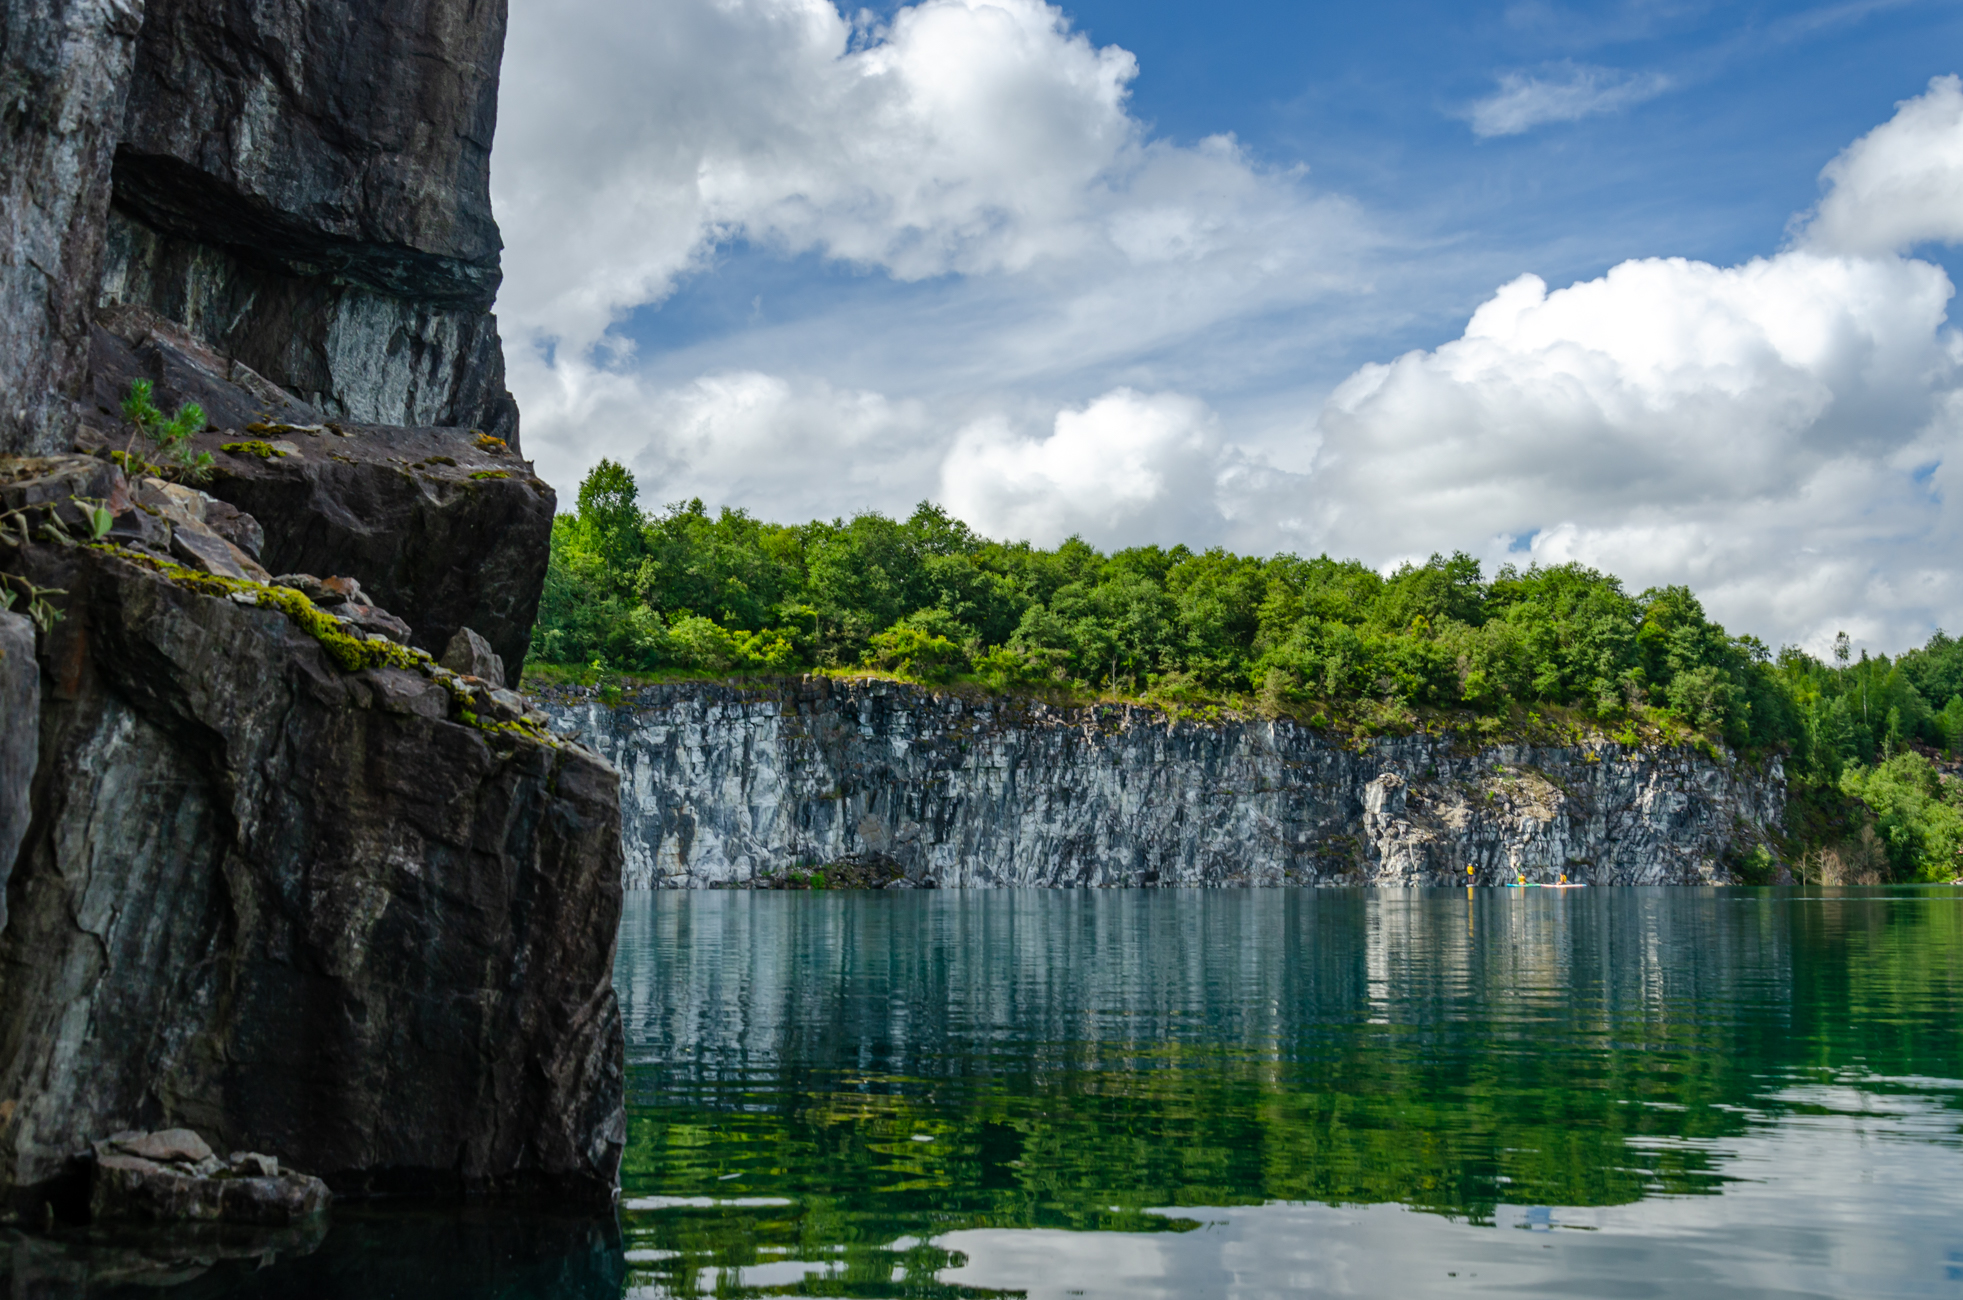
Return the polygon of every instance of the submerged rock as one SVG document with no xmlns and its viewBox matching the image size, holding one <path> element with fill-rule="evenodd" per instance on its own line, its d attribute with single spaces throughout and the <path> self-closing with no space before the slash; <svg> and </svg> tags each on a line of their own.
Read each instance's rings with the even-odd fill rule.
<svg viewBox="0 0 1963 1300">
<path fill-rule="evenodd" d="M 69 1229 L 51 1235 L 0 1228 L 0 1292 L 15 1300 L 71 1300 L 75 1297 L 125 1293 L 124 1288 L 143 1287 L 152 1294 L 236 1269 L 260 1281 L 268 1268 L 289 1267 L 315 1252 L 329 1233 L 330 1216 L 315 1215 L 290 1226 L 273 1227 L 207 1220 L 151 1223 L 124 1221 L 83 1230 Z M 287 1294 L 308 1294 L 303 1286 Z M 342 1294 L 379 1294 L 372 1291 Z"/>
<path fill-rule="evenodd" d="M 1626 747 L 1599 736 L 1571 744 L 1467 746 L 1453 736 L 1390 737 L 1359 743 L 1280 719 L 1180 720 L 1148 708 L 1106 705 L 1067 709 L 1007 697 L 969 697 L 893 682 L 806 677 L 759 689 L 686 682 L 647 688 L 616 707 L 562 697 L 545 707 L 557 729 L 585 737 L 621 769 L 628 888 L 772 885 L 815 869 L 862 886 L 1166 886 L 1319 883 L 1403 885 L 1571 880 L 1599 884 L 1724 884 L 1733 847 L 1761 841 L 1778 824 L 1784 805 L 1784 772 L 1775 758 L 1758 765 L 1684 749 Z"/>
<path fill-rule="evenodd" d="M 125 1132 L 95 1143 L 89 1208 L 92 1223 L 215 1221 L 278 1227 L 296 1224 L 326 1214 L 332 1195 L 320 1179 L 282 1167 L 275 1158 L 252 1152 L 236 1152 L 221 1160 L 192 1129 L 171 1129 L 153 1133 Z"/>
</svg>

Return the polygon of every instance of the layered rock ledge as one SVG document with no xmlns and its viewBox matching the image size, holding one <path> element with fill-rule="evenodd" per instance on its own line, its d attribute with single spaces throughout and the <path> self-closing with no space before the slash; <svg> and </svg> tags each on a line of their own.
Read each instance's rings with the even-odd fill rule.
<svg viewBox="0 0 1963 1300">
<path fill-rule="evenodd" d="M 32 540 L 0 549 L 0 569 L 60 614 L 37 638 L 41 701 L 30 826 L 3 887 L 10 909 L 0 936 L 0 1204 L 32 1217 L 73 1200 L 94 1138 L 128 1129 L 192 1127 L 226 1150 L 274 1151 L 347 1194 L 387 1191 L 539 1191 L 602 1206 L 611 1199 L 622 1145 L 622 1036 L 610 975 L 621 893 L 616 774 L 595 755 L 493 714 L 413 649 L 349 637 L 297 592 L 201 574 L 106 541 L 74 540 L 75 499 L 125 499 L 118 471 L 100 459 L 70 458 L 0 487 L 0 510 L 27 507 Z"/>
<path fill-rule="evenodd" d="M 1775 828 L 1784 810 L 1784 775 L 1776 759 L 1759 766 L 1687 749 L 1626 748 L 1599 736 L 1578 744 L 1466 747 L 1447 737 L 1421 735 L 1356 743 L 1279 719 L 1180 720 L 1150 709 L 1120 706 L 1062 709 L 1027 700 L 970 697 L 887 681 L 806 677 L 759 689 L 695 682 L 649 687 L 614 706 L 562 692 L 544 705 L 556 728 L 590 742 L 620 769 L 628 888 L 766 886 L 790 873 L 844 863 L 849 880 L 897 886 L 1165 886 L 1335 884 L 1418 885 L 1570 880 L 1599 884 L 1728 883 L 1727 858 Z"/>
</svg>

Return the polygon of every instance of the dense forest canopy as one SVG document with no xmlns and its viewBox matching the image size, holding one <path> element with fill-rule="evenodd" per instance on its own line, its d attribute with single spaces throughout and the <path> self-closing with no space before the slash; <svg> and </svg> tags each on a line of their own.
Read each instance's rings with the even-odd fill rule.
<svg viewBox="0 0 1963 1300">
<path fill-rule="evenodd" d="M 1848 656 L 1844 637 L 1832 663 L 1725 632 L 1683 586 L 1628 593 L 1617 579 L 1580 565 L 1504 567 L 1489 578 L 1469 555 L 1436 556 L 1385 575 L 1357 561 L 1145 546 L 1104 553 L 1073 537 L 1053 549 L 989 540 L 927 502 L 903 522 L 872 514 L 783 526 L 695 500 L 646 513 L 627 469 L 603 460 L 580 486 L 576 513 L 557 517 L 531 662 L 632 673 L 873 669 L 935 684 L 964 679 L 997 689 L 1140 697 L 1171 706 L 1229 704 L 1367 734 L 1446 724 L 1476 736 L 1501 736 L 1557 710 L 1629 738 L 1701 739 L 1785 759 L 1799 807 L 1832 829 L 1848 822 L 1814 795 L 1861 800 L 1891 872 L 1949 879 L 1963 852 L 1963 796 L 1928 758 L 1963 746 L 1963 643 L 1942 634 L 1897 659 Z"/>
</svg>

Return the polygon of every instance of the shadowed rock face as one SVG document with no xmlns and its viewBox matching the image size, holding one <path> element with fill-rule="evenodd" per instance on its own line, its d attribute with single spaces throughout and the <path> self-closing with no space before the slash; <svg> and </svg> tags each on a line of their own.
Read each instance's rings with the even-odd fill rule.
<svg viewBox="0 0 1963 1300">
<path fill-rule="evenodd" d="M 1003 699 L 971 700 L 896 683 L 804 678 L 767 691 L 688 683 L 649 688 L 618 708 L 566 699 L 546 704 L 557 728 L 582 734 L 621 770 L 628 888 L 750 884 L 764 873 L 840 862 L 892 864 L 904 885 L 1169 886 L 1310 883 L 1426 885 L 1478 882 L 1573 880 L 1598 884 L 1728 883 L 1728 853 L 1777 825 L 1785 801 L 1782 769 L 1714 761 L 1690 750 L 1636 751 L 1608 743 L 1459 749 L 1447 738 L 1385 738 L 1357 748 L 1288 721 L 1175 722 L 1152 710 L 1115 706 L 1068 710 Z"/>
<path fill-rule="evenodd" d="M 104 241 L 104 216 L 110 199 L 110 164 L 121 121 L 141 9 L 140 0 L 0 0 L 0 454 L 40 455 L 65 450 L 74 425 L 72 402 L 82 387 L 86 363 L 88 313 L 93 310 Z"/>
<path fill-rule="evenodd" d="M 392 296 L 432 303 L 487 306 L 496 293 L 501 242 L 490 210 L 488 179 L 505 19 L 504 4 L 420 0 L 148 0 L 115 166 L 117 203 L 164 232 L 217 245 L 252 249 L 259 258 L 295 276 L 328 274 Z"/>
<path fill-rule="evenodd" d="M 489 207 L 488 174 L 505 19 L 504 4 L 430 0 L 330 4 L 317 0 L 151 0 L 144 13 L 114 170 L 115 206 L 99 300 L 105 305 L 142 305 L 180 323 L 333 418 L 376 424 L 469 426 L 515 443 L 518 413 L 504 387 L 501 349 L 490 308 L 499 283 L 500 239 Z"/>
<path fill-rule="evenodd" d="M 345 673 L 285 614 L 178 587 L 138 564 L 92 548 L 29 545 L 7 565 L 42 587 L 62 588 L 66 615 L 39 646 L 45 683 L 34 820 L 7 889 L 12 906 L 0 948 L 0 1201 L 36 1211 L 98 1138 L 126 1129 L 194 1128 L 221 1150 L 270 1151 L 342 1192 L 540 1190 L 604 1206 L 614 1186 L 622 1142 L 622 1036 L 610 975 L 620 901 L 616 776 L 591 754 L 435 716 L 391 689 L 390 669 Z"/>
<path fill-rule="evenodd" d="M 193 1128 L 227 1151 L 272 1152 L 348 1194 L 384 1191 L 541 1191 L 589 1205 L 611 1198 L 623 1139 L 621 1031 L 610 982 L 621 879 L 616 774 L 590 753 L 540 737 L 519 696 L 351 638 L 373 630 L 441 652 L 462 626 L 476 630 L 516 676 L 540 592 L 554 499 L 521 459 L 491 304 L 500 272 L 486 179 L 505 14 L 501 0 L 0 0 L 0 458 L 0 511 L 36 505 L 32 526 L 0 538 L 0 571 L 43 590 L 61 617 L 36 633 L 0 616 L 0 1219 L 87 1213 L 76 1182 L 93 1142 L 132 1129 Z M 167 411 L 197 401 L 211 422 L 196 444 L 215 458 L 209 500 L 176 484 L 124 481 L 111 452 L 156 456 L 118 409 L 139 376 Z M 294 593 L 345 577 L 336 615 Z M 261 565 L 306 578 L 267 587 Z M 163 555 L 227 580 L 164 569 Z"/>
</svg>

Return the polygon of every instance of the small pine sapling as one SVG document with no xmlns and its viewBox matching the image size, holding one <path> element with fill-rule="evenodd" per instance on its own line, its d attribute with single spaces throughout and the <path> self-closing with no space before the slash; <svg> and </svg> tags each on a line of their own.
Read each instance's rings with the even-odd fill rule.
<svg viewBox="0 0 1963 1300">
<path fill-rule="evenodd" d="M 152 381 L 145 379 L 132 380 L 129 392 L 122 404 L 122 413 L 138 432 L 147 435 L 164 464 L 161 468 L 192 482 L 201 482 L 209 476 L 213 461 L 209 452 L 192 450 L 189 439 L 205 427 L 206 416 L 197 403 L 187 403 L 171 418 L 155 405 Z M 126 450 L 125 463 L 130 461 Z"/>
</svg>

